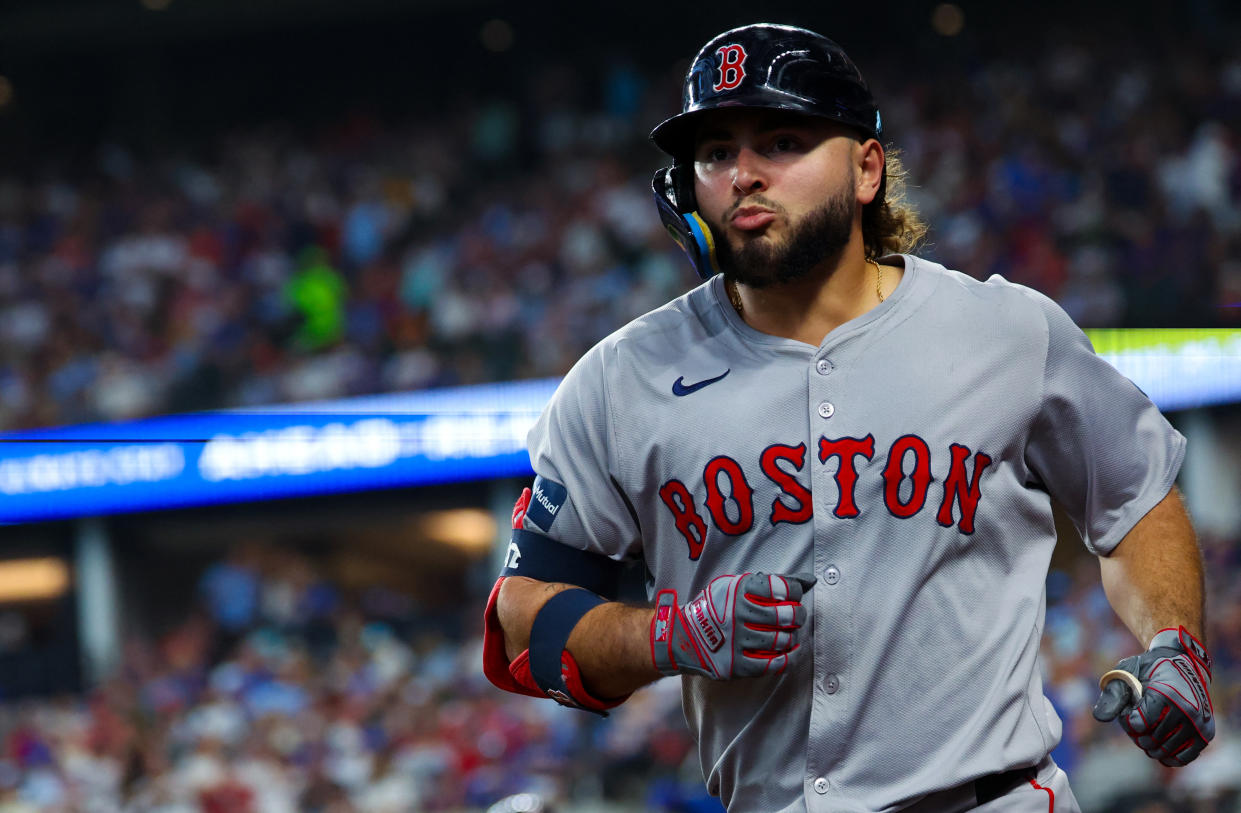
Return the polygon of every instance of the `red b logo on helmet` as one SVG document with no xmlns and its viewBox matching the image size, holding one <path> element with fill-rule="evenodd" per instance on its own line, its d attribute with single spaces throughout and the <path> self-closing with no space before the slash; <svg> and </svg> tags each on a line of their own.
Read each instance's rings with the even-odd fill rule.
<svg viewBox="0 0 1241 813">
<path fill-rule="evenodd" d="M 745 77 L 744 65 L 747 55 L 743 47 L 738 44 L 730 44 L 719 47 L 716 52 L 720 57 L 720 79 L 712 88 L 717 92 L 734 89 L 739 86 Z"/>
</svg>

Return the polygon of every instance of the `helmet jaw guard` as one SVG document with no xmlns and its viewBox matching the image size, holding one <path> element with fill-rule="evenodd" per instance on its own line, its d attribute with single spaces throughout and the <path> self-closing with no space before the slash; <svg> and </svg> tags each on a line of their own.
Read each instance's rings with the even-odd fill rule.
<svg viewBox="0 0 1241 813">
<path fill-rule="evenodd" d="M 657 171 L 651 184 L 662 222 L 689 257 L 698 275 L 706 279 L 718 272 L 712 234 L 696 210 L 692 182 L 683 165 L 689 163 L 698 122 L 706 112 L 722 108 L 752 108 L 781 110 L 834 120 L 871 139 L 882 135 L 882 120 L 874 100 L 859 70 L 836 42 L 808 30 L 784 25 L 756 24 L 726 31 L 708 42 L 695 57 L 683 86 L 682 112 L 660 123 L 649 135 L 655 144 L 674 158 L 674 165 Z"/>
</svg>

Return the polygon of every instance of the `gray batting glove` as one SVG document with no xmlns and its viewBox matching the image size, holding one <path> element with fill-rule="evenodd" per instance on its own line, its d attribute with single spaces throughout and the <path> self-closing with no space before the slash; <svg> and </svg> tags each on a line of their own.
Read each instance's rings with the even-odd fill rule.
<svg viewBox="0 0 1241 813">
<path fill-rule="evenodd" d="M 739 677 L 754 677 L 782 672 L 788 664 L 789 656 L 799 648 L 808 614 L 800 599 L 816 583 L 812 575 L 770 575 L 759 572 L 716 577 L 685 606 L 679 606 L 675 589 L 658 592 L 651 628 L 651 639 L 654 664 L 662 674 L 693 674 L 721 680 Z"/>
<path fill-rule="evenodd" d="M 1119 661 L 1117 668 L 1134 676 L 1141 685 L 1140 698 L 1136 697 L 1125 676 L 1106 683 L 1092 711 L 1096 719 L 1105 722 L 1116 719 L 1132 740 L 1150 757 L 1167 766 L 1181 766 L 1193 761 L 1214 736 L 1215 729 L 1212 704 L 1208 689 L 1211 676 L 1211 659 L 1202 644 L 1183 628 L 1159 631 L 1147 652 Z"/>
</svg>

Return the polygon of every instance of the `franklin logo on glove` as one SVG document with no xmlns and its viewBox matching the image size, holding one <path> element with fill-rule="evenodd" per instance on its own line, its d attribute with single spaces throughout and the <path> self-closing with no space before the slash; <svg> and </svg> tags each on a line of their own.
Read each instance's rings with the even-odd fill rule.
<svg viewBox="0 0 1241 813">
<path fill-rule="evenodd" d="M 710 618 L 705 607 L 707 600 L 707 594 L 702 594 L 689 605 L 690 614 L 698 628 L 699 633 L 711 652 L 719 649 L 724 640 L 722 631 L 716 623 Z"/>
</svg>

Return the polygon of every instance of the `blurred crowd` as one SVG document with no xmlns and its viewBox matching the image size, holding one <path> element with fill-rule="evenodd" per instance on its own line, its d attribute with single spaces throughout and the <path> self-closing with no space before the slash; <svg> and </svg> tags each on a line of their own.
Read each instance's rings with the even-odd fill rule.
<svg viewBox="0 0 1241 813">
<path fill-rule="evenodd" d="M 100 144 L 85 161 L 42 161 L 0 182 L 0 428 L 135 417 L 161 412 L 288 401 L 562 374 L 585 349 L 619 325 L 696 284 L 690 269 L 661 228 L 649 197 L 649 176 L 664 160 L 645 138 L 650 127 L 674 110 L 680 77 L 610 60 L 587 71 L 563 64 L 532 71 L 520 97 L 458 103 L 414 120 L 352 114 L 327 127 L 300 129 L 287 124 L 231 128 L 161 145 Z M 887 133 L 909 169 L 909 197 L 933 226 L 924 255 L 981 278 L 998 273 L 1054 296 L 1084 327 L 1241 325 L 1241 59 L 1233 49 L 1181 48 L 1171 40 L 1149 47 L 1123 36 L 1079 45 L 1069 35 L 1038 51 L 964 63 L 932 61 L 910 74 L 889 58 L 858 54 L 881 102 Z"/>
<path fill-rule="evenodd" d="M 522 792 L 559 811 L 607 808 L 628 811 L 721 811 L 706 795 L 696 755 L 681 712 L 678 680 L 663 680 L 637 693 L 607 720 L 536 699 L 506 694 L 490 686 L 481 673 L 480 605 L 472 604 L 453 624 L 420 607 L 413 598 L 381 587 L 349 592 L 333 582 L 313 560 L 288 549 L 247 547 L 203 571 L 196 605 L 184 607 L 168 633 L 129 639 L 120 675 L 84 696 L 13 703 L 0 708 L 0 813 L 418 813 L 422 811 L 480 811 Z M 1087 812 L 1234 813 L 1241 805 L 1241 553 L 1236 540 L 1206 540 L 1218 738 L 1191 767 L 1173 772 L 1146 758 L 1115 725 L 1099 725 L 1090 716 L 1098 675 L 1138 647 L 1105 603 L 1094 561 L 1080 552 L 1071 570 L 1054 570 L 1048 580 L 1049 604 L 1045 649 L 1047 690 L 1065 719 L 1065 738 L 1055 753 Z"/>
<path fill-rule="evenodd" d="M 551 802 L 607 797 L 634 802 L 637 809 L 665 809 L 662 802 L 704 797 L 700 774 L 682 788 L 690 742 L 681 713 L 678 683 L 669 681 L 640 694 L 609 720 L 493 689 L 481 673 L 481 607 L 472 604 L 454 620 L 420 609 L 412 597 L 380 587 L 349 592 L 324 575 L 311 559 L 287 549 L 246 546 L 202 572 L 196 604 L 180 608 L 179 621 L 159 637 L 132 635 L 118 676 L 84 696 L 0 706 L 0 812 L 9 813 L 399 813 L 481 810 L 512 794 L 529 793 Z"/>
</svg>

